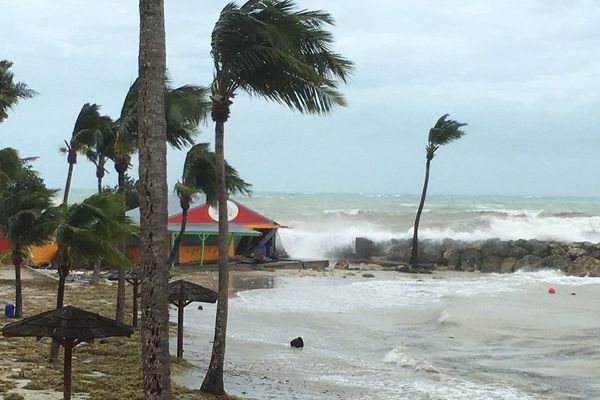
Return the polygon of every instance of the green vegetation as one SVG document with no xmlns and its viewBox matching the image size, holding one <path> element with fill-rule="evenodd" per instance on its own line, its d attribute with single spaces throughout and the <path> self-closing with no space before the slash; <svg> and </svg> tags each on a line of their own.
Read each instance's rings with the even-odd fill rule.
<svg viewBox="0 0 600 400">
<path fill-rule="evenodd" d="M 12 62 L 5 60 L 0 60 L 0 124 L 8 117 L 8 111 L 12 109 L 20 100 L 32 97 L 38 93 L 28 88 L 26 84 L 19 82 L 14 82 L 14 75 L 10 70 L 13 64 Z"/>
</svg>

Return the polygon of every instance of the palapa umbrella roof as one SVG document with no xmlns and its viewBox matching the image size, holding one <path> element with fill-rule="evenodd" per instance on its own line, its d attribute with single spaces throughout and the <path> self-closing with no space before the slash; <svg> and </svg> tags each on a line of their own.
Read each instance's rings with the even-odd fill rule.
<svg viewBox="0 0 600 400">
<path fill-rule="evenodd" d="M 3 335 L 9 337 L 22 336 L 59 338 L 74 339 L 87 339 L 102 338 L 116 336 L 130 336 L 133 332 L 133 328 L 127 325 L 91 312 L 87 311 L 71 306 L 67 306 L 42 313 L 22 320 L 18 322 L 7 324 L 2 329 Z"/>
<path fill-rule="evenodd" d="M 169 300 L 173 302 L 181 300 L 187 302 L 191 302 L 195 301 L 200 302 L 213 303 L 217 303 L 217 293 L 209 289 L 189 281 L 182 280 L 178 280 L 173 282 L 169 283 Z"/>
<path fill-rule="evenodd" d="M 131 268 L 126 271 L 126 276 L 125 274 L 126 279 L 134 279 L 141 280 L 143 277 L 143 271 L 141 267 L 142 266 L 136 266 L 132 268 Z M 110 280 L 117 280 L 118 278 L 118 270 L 114 270 L 106 274 L 105 277 Z"/>
</svg>

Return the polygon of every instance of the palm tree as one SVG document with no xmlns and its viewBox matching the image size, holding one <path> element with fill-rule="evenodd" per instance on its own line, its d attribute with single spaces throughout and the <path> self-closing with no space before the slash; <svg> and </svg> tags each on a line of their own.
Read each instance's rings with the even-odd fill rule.
<svg viewBox="0 0 600 400">
<path fill-rule="evenodd" d="M 0 189 L 3 185 L 12 181 L 21 170 L 22 162 L 16 150 L 12 148 L 4 148 L 0 150 Z"/>
<path fill-rule="evenodd" d="M 125 216 L 123 204 L 119 195 L 111 193 L 101 193 L 90 196 L 81 203 L 69 206 L 61 205 L 62 219 L 56 230 L 56 239 L 60 261 L 58 268 L 59 277 L 56 306 L 58 309 L 64 305 L 64 294 L 66 280 L 74 263 L 83 261 L 87 262 L 102 261 L 113 266 L 126 267 L 131 265 L 130 261 L 118 248 L 115 244 L 131 235 L 136 230 L 130 218 Z M 58 353 L 58 347 L 54 341 L 49 359 L 55 361 Z"/>
<path fill-rule="evenodd" d="M 206 116 L 210 105 L 206 100 L 207 94 L 207 89 L 199 86 L 187 85 L 175 89 L 171 88 L 167 79 L 163 77 L 164 102 L 167 133 L 166 132 L 167 141 L 173 148 L 180 149 L 193 143 L 193 138 L 199 124 Z M 126 175 L 130 165 L 132 155 L 137 151 L 138 141 L 138 103 L 140 82 L 138 78 L 131 86 L 125 98 L 119 119 L 115 123 L 114 130 L 116 134 L 113 149 L 113 158 L 115 169 L 118 175 L 118 190 L 125 202 L 126 190 Z M 118 277 L 117 320 L 123 322 L 125 310 L 125 272 L 121 269 Z"/>
<path fill-rule="evenodd" d="M 110 159 L 114 158 L 114 151 L 116 135 L 114 131 L 114 123 L 109 116 L 101 116 L 96 134 L 92 136 L 90 141 L 84 149 L 84 153 L 87 158 L 96 167 L 97 189 L 100 194 L 103 190 L 102 182 L 106 172 L 106 162 Z"/>
<path fill-rule="evenodd" d="M 95 138 L 99 133 L 100 128 L 105 121 L 101 116 L 99 112 L 99 105 L 87 103 L 83 105 L 76 120 L 70 141 L 65 141 L 65 146 L 60 148 L 61 152 L 67 154 L 68 171 L 63 198 L 63 204 L 67 204 L 71 183 L 74 166 L 77 161 L 77 153 L 85 153 L 87 147 L 93 143 Z"/>
<path fill-rule="evenodd" d="M 421 198 L 415 220 L 410 265 L 418 265 L 419 260 L 418 243 L 418 231 L 421 214 L 424 206 L 428 185 L 431 161 L 434 157 L 436 152 L 440 147 L 457 140 L 461 138 L 466 133 L 460 129 L 468 124 L 458 122 L 454 120 L 448 119 L 449 114 L 445 114 L 439 118 L 434 127 L 429 130 L 428 143 L 426 147 L 426 165 L 425 178 Z"/>
<path fill-rule="evenodd" d="M 204 87 L 192 85 L 185 85 L 174 89 L 170 87 L 169 80 L 164 79 L 164 90 L 165 114 L 167 129 L 167 141 L 171 147 L 180 150 L 185 147 L 193 144 L 193 139 L 200 123 L 205 119 L 210 108 L 210 104 L 207 100 L 208 90 Z M 123 193 L 125 185 L 125 176 L 131 162 L 132 155 L 137 151 L 138 139 L 138 92 L 140 84 L 138 79 L 131 86 L 125 98 L 119 119 L 115 123 L 114 130 L 116 134 L 113 155 L 113 159 L 118 176 L 119 190 Z"/>
<path fill-rule="evenodd" d="M 0 123 L 4 121 L 8 116 L 8 111 L 12 109 L 17 104 L 19 100 L 23 99 L 30 98 L 37 94 L 36 92 L 28 88 L 25 83 L 18 82 L 14 82 L 14 74 L 9 70 L 12 66 L 12 62 L 5 60 L 0 60 Z"/>
<path fill-rule="evenodd" d="M 212 33 L 211 49 L 215 70 L 211 87 L 212 101 L 211 117 L 215 123 L 215 166 L 219 213 L 219 293 L 212 354 L 209 367 L 201 387 L 202 391 L 215 394 L 223 394 L 223 369 L 228 308 L 228 246 L 227 193 L 225 181 L 224 136 L 224 124 L 228 119 L 233 98 L 239 90 L 277 102 L 303 113 L 330 113 L 336 105 L 345 106 L 344 96 L 337 90 L 336 79 L 345 82 L 352 69 L 353 63 L 332 51 L 333 36 L 323 27 L 335 23 L 328 13 L 321 11 L 297 10 L 295 4 L 288 0 L 250 0 L 241 6 L 230 2 L 222 11 Z"/>
<path fill-rule="evenodd" d="M 182 209 L 182 219 L 180 232 L 173 245 L 168 261 L 168 265 L 171 266 L 175 259 L 182 239 L 185 233 L 187 221 L 187 213 L 191 204 L 200 192 L 205 194 L 207 204 L 215 205 L 217 198 L 215 174 L 215 157 L 214 152 L 210 152 L 208 143 L 200 143 L 195 145 L 188 151 L 184 165 L 183 170 L 182 182 L 178 182 L 175 186 L 175 190 L 180 200 L 180 205 Z M 247 195 L 251 194 L 251 185 L 247 183 L 238 175 L 237 171 L 226 162 L 225 169 L 227 190 L 229 195 L 236 193 Z"/>
<path fill-rule="evenodd" d="M 167 126 L 165 114 L 165 92 L 164 88 L 166 69 L 164 10 L 163 0 L 139 0 L 140 18 L 139 71 L 139 100 L 137 104 L 139 153 L 141 250 L 141 265 L 143 272 L 141 296 L 142 316 L 141 332 L 144 396 L 145 400 L 172 400 L 168 330 L 168 271 L 166 247 L 168 243 L 167 220 L 167 199 L 168 195 L 166 171 L 166 154 Z"/>
<path fill-rule="evenodd" d="M 12 260 L 15 271 L 15 316 L 20 319 L 23 314 L 22 288 L 20 271 L 30 246 L 35 245 L 41 245 L 51 240 L 58 223 L 58 211 L 53 205 L 53 197 L 56 191 L 47 189 L 43 181 L 29 165 L 23 164 L 18 171 L 13 173 L 13 179 L 2 186 L 0 192 L 0 225 L 7 239 L 11 241 Z"/>
</svg>

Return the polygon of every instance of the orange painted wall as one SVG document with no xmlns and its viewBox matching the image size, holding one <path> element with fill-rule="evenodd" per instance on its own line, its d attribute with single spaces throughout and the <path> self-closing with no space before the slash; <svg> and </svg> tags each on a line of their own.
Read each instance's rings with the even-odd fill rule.
<svg viewBox="0 0 600 400">
<path fill-rule="evenodd" d="M 32 256 L 32 262 L 36 264 L 43 262 L 51 262 L 58 250 L 58 245 L 54 242 L 52 242 L 41 246 L 31 246 L 30 249 Z"/>
</svg>

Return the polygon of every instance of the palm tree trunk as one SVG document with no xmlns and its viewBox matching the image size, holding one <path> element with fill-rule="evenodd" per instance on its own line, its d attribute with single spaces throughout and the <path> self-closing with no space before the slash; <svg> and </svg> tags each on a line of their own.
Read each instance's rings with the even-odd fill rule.
<svg viewBox="0 0 600 400">
<path fill-rule="evenodd" d="M 115 320 L 119 322 L 123 323 L 125 319 L 125 296 L 126 276 L 126 272 L 124 267 L 118 267 L 118 279 L 117 296 L 116 313 Z"/>
<path fill-rule="evenodd" d="M 226 343 L 226 337 L 228 313 L 228 298 L 229 276 L 228 254 L 229 242 L 227 204 L 227 196 L 225 182 L 224 143 L 224 122 L 228 113 L 228 105 L 226 115 L 218 115 L 215 126 L 215 165 L 219 213 L 219 275 L 218 298 L 212 354 L 207 373 L 201 386 L 201 391 L 217 395 L 224 395 L 223 371 Z M 214 104 L 218 102 L 217 106 L 222 106 L 223 99 L 220 102 L 213 100 Z M 213 120 L 215 118 L 215 108 L 213 104 Z"/>
<path fill-rule="evenodd" d="M 102 181 L 104 174 L 104 167 L 105 163 L 103 159 L 101 158 L 98 163 L 96 172 L 97 180 L 97 185 L 98 193 L 102 193 Z M 92 275 L 90 279 L 90 285 L 94 285 L 98 283 L 100 278 L 100 274 L 101 262 L 98 260 L 94 261 L 94 266 Z"/>
<path fill-rule="evenodd" d="M 98 193 L 102 193 L 102 184 L 103 178 L 105 174 L 105 162 L 104 158 L 100 157 L 98 161 L 98 163 L 96 171 L 97 183 L 97 187 Z"/>
<path fill-rule="evenodd" d="M 415 220 L 414 227 L 414 231 L 413 235 L 411 256 L 410 265 L 418 265 L 419 260 L 418 245 L 418 230 L 421 216 L 424 205 L 425 200 L 428 186 L 430 166 L 431 158 L 427 157 L 425 178 L 421 197 L 418 209 Z"/>
<path fill-rule="evenodd" d="M 170 379 L 170 365 L 168 329 L 168 261 L 167 202 L 168 192 L 166 174 L 166 129 L 164 95 L 164 85 L 166 61 L 164 14 L 164 0 L 139 0 L 140 19 L 139 72 L 138 129 L 140 193 L 140 225 L 141 265 L 143 270 L 142 289 L 142 316 L 141 331 L 144 395 L 146 400 L 169 400 L 173 398 Z"/>
<path fill-rule="evenodd" d="M 67 204 L 69 195 L 72 177 L 74 167 L 74 163 L 69 162 L 68 172 L 63 198 L 63 204 Z"/>
<path fill-rule="evenodd" d="M 172 266 L 179 251 L 179 248 L 182 241 L 183 236 L 184 236 L 187 223 L 187 215 L 189 207 L 189 204 L 187 204 L 187 207 L 182 207 L 182 219 L 180 231 L 179 236 L 175 239 L 167 264 L 170 268 Z"/>
<path fill-rule="evenodd" d="M 22 293 L 21 268 L 23 261 L 23 255 L 22 257 L 20 246 L 17 245 L 13 250 L 12 259 L 15 271 L 15 318 L 21 318 L 23 314 Z"/>
<path fill-rule="evenodd" d="M 63 262 L 64 265 L 59 265 L 58 269 L 59 275 L 59 279 L 57 291 L 57 298 L 56 307 L 57 309 L 63 307 L 64 303 L 64 298 L 66 278 L 68 276 L 70 268 L 69 261 Z M 49 362 L 53 363 L 57 361 L 60 345 L 57 339 L 53 339 L 51 344 L 50 353 L 48 358 Z"/>
</svg>

